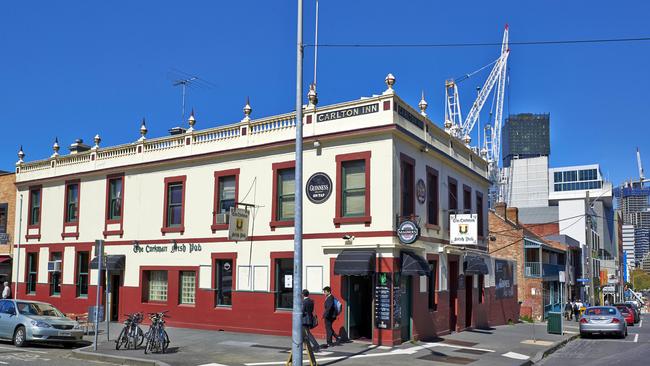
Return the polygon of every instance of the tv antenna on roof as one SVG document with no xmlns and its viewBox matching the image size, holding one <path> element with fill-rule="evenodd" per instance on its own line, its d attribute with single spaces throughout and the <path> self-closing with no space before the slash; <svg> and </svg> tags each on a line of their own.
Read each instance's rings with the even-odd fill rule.
<svg viewBox="0 0 650 366">
<path fill-rule="evenodd" d="M 216 85 L 195 75 L 190 74 L 176 69 L 172 69 L 168 74 L 168 78 L 172 80 L 172 86 L 181 86 L 182 92 L 182 117 L 181 121 L 185 121 L 185 110 L 187 90 L 188 87 L 199 87 L 205 89 L 210 89 L 217 86 Z"/>
</svg>

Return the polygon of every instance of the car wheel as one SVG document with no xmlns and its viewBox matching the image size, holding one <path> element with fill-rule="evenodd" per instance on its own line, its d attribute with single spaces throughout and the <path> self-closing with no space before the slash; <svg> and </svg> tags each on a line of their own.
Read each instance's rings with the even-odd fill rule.
<svg viewBox="0 0 650 366">
<path fill-rule="evenodd" d="M 15 330 L 13 338 L 13 342 L 16 347 L 22 347 L 26 345 L 26 332 L 24 326 L 20 326 Z"/>
<path fill-rule="evenodd" d="M 581 332 L 580 335 L 581 338 L 587 338 L 588 336 L 588 334 L 584 332 Z"/>
</svg>

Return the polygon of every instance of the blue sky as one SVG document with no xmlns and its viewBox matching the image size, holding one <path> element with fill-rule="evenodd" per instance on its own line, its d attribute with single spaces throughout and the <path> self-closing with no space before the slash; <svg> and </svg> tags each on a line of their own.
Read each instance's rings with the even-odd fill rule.
<svg viewBox="0 0 650 366">
<path fill-rule="evenodd" d="M 150 137 L 165 135 L 168 128 L 181 124 L 180 89 L 172 87 L 169 72 L 175 69 L 198 75 L 216 85 L 210 89 L 189 89 L 188 106 L 196 109 L 198 129 L 240 121 L 246 97 L 250 96 L 254 118 L 293 110 L 295 86 L 295 1 L 114 1 L 109 2 L 75 1 L 58 2 L 42 1 L 4 2 L 0 14 L 0 120 L 3 130 L 0 151 L 0 169 L 13 170 L 19 145 L 23 145 L 29 161 L 49 157 L 54 137 L 58 137 L 63 149 L 79 136 L 89 143 L 97 132 L 102 136 L 104 146 L 136 141 L 141 118 L 146 116 Z M 597 45 L 513 46 L 510 58 L 510 112 L 547 112 L 551 113 L 552 166 L 600 163 L 604 174 L 616 183 L 637 175 L 635 149 L 640 147 L 650 171 L 649 116 L 650 42 Z M 320 0 L 320 43 L 413 43 L 500 42 L 504 23 L 510 23 L 510 41 L 604 38 L 650 36 L 650 4 L 645 2 L 565 1 L 402 1 L 364 1 Z M 443 118 L 444 79 L 466 74 L 496 59 L 500 47 L 468 48 L 398 49 L 319 49 L 318 89 L 321 105 L 353 99 L 384 91 L 383 77 L 390 71 L 397 77 L 396 92 L 407 101 L 416 106 L 422 89 L 426 90 L 430 116 L 441 124 Z M 461 84 L 461 105 L 470 106 L 475 87 L 484 83 L 486 72 Z M 313 41 L 314 1 L 305 0 L 305 42 Z M 312 80 L 312 49 L 305 50 L 305 86 Z"/>
</svg>

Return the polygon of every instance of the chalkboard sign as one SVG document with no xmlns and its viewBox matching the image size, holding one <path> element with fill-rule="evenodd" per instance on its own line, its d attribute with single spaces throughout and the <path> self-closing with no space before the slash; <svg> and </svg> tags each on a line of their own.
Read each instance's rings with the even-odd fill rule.
<svg viewBox="0 0 650 366">
<path fill-rule="evenodd" d="M 375 327 L 383 329 L 387 329 L 390 324 L 390 313 L 391 309 L 390 305 L 391 295 L 391 273 L 378 273 L 376 277 L 375 296 Z"/>
<path fill-rule="evenodd" d="M 393 287 L 392 291 L 393 297 L 392 302 L 393 300 L 393 328 L 401 328 L 401 317 L 402 313 L 401 302 L 401 277 L 400 273 L 395 273 L 393 280 Z"/>
</svg>

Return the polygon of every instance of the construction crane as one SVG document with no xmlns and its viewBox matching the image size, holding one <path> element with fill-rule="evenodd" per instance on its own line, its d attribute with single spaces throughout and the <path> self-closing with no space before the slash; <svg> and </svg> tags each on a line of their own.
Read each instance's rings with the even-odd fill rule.
<svg viewBox="0 0 650 366">
<path fill-rule="evenodd" d="M 506 80 L 507 63 L 510 51 L 508 43 L 509 37 L 509 28 L 506 24 L 504 31 L 500 56 L 493 62 L 457 80 L 446 80 L 445 85 L 446 91 L 445 95 L 446 99 L 445 117 L 444 128 L 449 134 L 463 141 L 469 147 L 471 143 L 471 134 L 479 118 L 480 113 L 488 97 L 496 86 L 493 103 L 494 113 L 485 128 L 483 147 L 478 140 L 478 147 L 472 148 L 488 162 L 488 174 L 494 188 L 504 184 L 498 163 L 500 157 L 501 137 L 501 131 L 503 116 L 503 108 Z M 492 65 L 492 69 L 482 88 L 479 89 L 478 95 L 465 119 L 462 118 L 458 89 L 457 84 Z M 503 189 L 498 187 L 497 192 L 498 197 L 493 197 L 498 200 L 503 197 Z"/>
<path fill-rule="evenodd" d="M 639 173 L 639 181 L 641 184 L 642 185 L 647 182 L 650 182 L 650 179 L 649 179 L 645 177 L 643 168 L 641 160 L 641 156 L 639 148 L 637 146 L 637 162 Z"/>
</svg>

